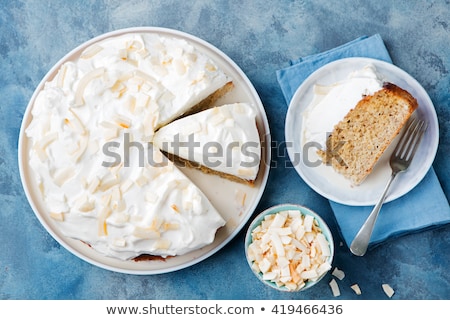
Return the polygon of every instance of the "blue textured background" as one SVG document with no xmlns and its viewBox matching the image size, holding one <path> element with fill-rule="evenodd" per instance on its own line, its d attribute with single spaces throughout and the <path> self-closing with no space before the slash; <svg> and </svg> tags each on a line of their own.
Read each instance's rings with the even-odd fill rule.
<svg viewBox="0 0 450 320">
<path fill-rule="evenodd" d="M 325 1 L 269 1 L 265 0 L 243 1 L 122 1 L 1 1 L 0 20 L 0 299 L 333 299 L 328 283 L 331 275 L 309 291 L 300 293 L 281 293 L 264 286 L 254 278 L 245 260 L 243 242 L 244 230 L 222 250 L 199 264 L 183 270 L 162 275 L 144 276 L 126 275 L 103 270 L 79 259 L 60 246 L 41 226 L 27 202 L 21 185 L 17 163 L 17 147 L 20 124 L 27 104 L 35 88 L 46 73 L 62 56 L 81 43 L 105 32 L 127 27 L 144 26 L 168 27 L 190 33 L 211 43 L 231 57 L 243 70 L 256 87 L 266 109 L 274 141 L 283 141 L 285 116 L 287 108 L 276 80 L 275 70 L 288 66 L 288 60 L 330 49 L 363 35 L 381 34 L 395 64 L 415 77 L 428 92 L 436 108 L 440 123 L 440 145 L 434 166 L 447 197 L 450 191 L 449 137 L 450 77 L 450 1 Z M 339 282 L 342 294 L 338 299 L 387 299 L 381 288 L 381 283 L 388 283 L 397 291 L 392 299 L 450 299 L 450 225 L 440 228 L 402 237 L 371 250 L 364 258 L 353 257 L 345 246 L 338 246 L 334 265 L 346 272 L 346 278 Z M 339 237 L 334 219 L 327 200 L 316 194 L 302 181 L 293 168 L 286 168 L 283 163 L 288 160 L 284 154 L 274 154 L 273 158 L 278 167 L 271 170 L 266 191 L 257 211 L 279 203 L 290 202 L 303 204 L 320 213 L 329 224 L 339 244 Z M 364 293 L 357 297 L 349 287 L 357 282 Z"/>
</svg>

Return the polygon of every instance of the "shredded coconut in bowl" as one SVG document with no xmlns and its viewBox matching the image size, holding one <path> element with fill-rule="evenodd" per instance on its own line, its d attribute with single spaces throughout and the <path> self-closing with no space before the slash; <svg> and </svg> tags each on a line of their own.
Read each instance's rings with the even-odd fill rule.
<svg viewBox="0 0 450 320">
<path fill-rule="evenodd" d="M 330 270 L 333 257 L 333 243 L 331 235 L 324 222 L 319 223 L 319 218 L 304 207 L 292 206 L 280 207 L 279 210 L 271 209 L 262 213 L 252 224 L 247 234 L 247 256 L 249 264 L 256 275 L 264 282 L 278 289 L 288 291 L 297 291 L 305 289 L 315 284 Z M 325 233 L 323 228 L 327 229 Z"/>
</svg>

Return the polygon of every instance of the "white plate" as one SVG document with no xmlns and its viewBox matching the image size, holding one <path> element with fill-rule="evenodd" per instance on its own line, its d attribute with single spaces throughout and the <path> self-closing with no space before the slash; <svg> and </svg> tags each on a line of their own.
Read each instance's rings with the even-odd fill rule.
<svg viewBox="0 0 450 320">
<path fill-rule="evenodd" d="M 32 96 L 24 115 L 19 138 L 19 151 L 18 156 L 20 172 L 23 186 L 27 197 L 34 212 L 42 224 L 53 237 L 63 246 L 72 253 L 90 263 L 109 270 L 125 273 L 136 274 L 159 274 L 178 270 L 195 264 L 207 258 L 225 246 L 243 227 L 251 216 L 260 200 L 268 178 L 270 159 L 270 133 L 266 114 L 261 101 L 255 89 L 243 71 L 225 54 L 210 44 L 194 36 L 178 31 L 164 28 L 144 27 L 119 30 L 101 35 L 79 46 L 69 53 L 56 64 L 43 79 Z M 67 61 L 74 60 L 88 46 L 109 37 L 121 35 L 127 33 L 154 33 L 164 36 L 181 38 L 187 41 L 214 60 L 233 80 L 235 86 L 234 90 L 222 98 L 218 103 L 247 102 L 254 106 L 258 113 L 256 120 L 262 143 L 262 155 L 260 171 L 254 187 L 249 187 L 214 176 L 204 174 L 199 171 L 187 169 L 181 169 L 204 193 L 227 221 L 226 226 L 220 229 L 216 235 L 215 241 L 210 245 L 194 252 L 160 261 L 123 261 L 112 258 L 105 257 L 79 241 L 64 237 L 50 219 L 41 200 L 28 163 L 29 141 L 24 132 L 31 120 L 31 110 L 36 97 L 46 81 L 52 79 L 62 64 Z M 235 193 L 237 189 L 242 189 L 246 194 L 246 204 L 243 209 L 233 205 L 235 201 Z"/>
<path fill-rule="evenodd" d="M 434 160 L 437 151 L 439 136 L 438 122 L 436 112 L 432 102 L 425 90 L 416 80 L 407 73 L 394 65 L 382 61 L 366 58 L 347 58 L 332 62 L 320 68 L 308 77 L 297 90 L 292 99 L 288 109 L 285 127 L 285 135 L 289 157 L 295 168 L 304 181 L 314 190 L 326 198 L 339 203 L 350 205 L 372 205 L 376 203 L 389 178 L 391 172 L 388 161 L 396 142 L 395 140 L 381 158 L 372 172 L 360 186 L 354 186 L 347 180 L 333 170 L 331 166 L 322 165 L 312 165 L 316 149 L 303 152 L 301 143 L 302 121 L 302 113 L 312 100 L 314 84 L 330 85 L 347 77 L 350 72 L 360 69 L 369 64 L 373 64 L 379 73 L 383 75 L 386 80 L 395 84 L 410 92 L 418 100 L 419 108 L 414 112 L 422 119 L 428 121 L 428 127 L 414 159 L 408 171 L 399 175 L 394 182 L 386 201 L 391 201 L 407 193 L 419 183 L 428 171 Z"/>
</svg>

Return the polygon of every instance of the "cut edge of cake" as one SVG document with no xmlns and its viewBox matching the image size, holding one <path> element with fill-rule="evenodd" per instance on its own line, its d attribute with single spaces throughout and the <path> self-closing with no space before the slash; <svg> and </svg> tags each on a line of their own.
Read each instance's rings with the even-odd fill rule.
<svg viewBox="0 0 450 320">
<path fill-rule="evenodd" d="M 176 155 L 163 151 L 161 152 L 170 160 L 180 167 L 185 167 L 195 169 L 200 171 L 206 174 L 218 176 L 222 178 L 226 179 L 230 181 L 240 183 L 253 187 L 255 186 L 256 178 L 251 180 L 244 179 L 237 176 L 219 171 L 213 169 L 190 160 L 182 158 Z"/>
<path fill-rule="evenodd" d="M 218 176 L 231 181 L 245 184 L 254 187 L 258 174 L 261 161 L 261 143 L 256 121 L 256 114 L 251 106 L 246 103 L 231 103 L 218 106 L 210 107 L 199 112 L 188 115 L 177 120 L 158 130 L 153 138 L 153 144 L 162 151 L 164 155 L 179 166 L 197 169 L 204 173 Z M 175 126 L 183 128 L 185 139 L 187 135 L 194 134 L 194 143 L 199 143 L 198 147 L 202 148 L 204 145 L 199 141 L 202 139 L 195 135 L 209 134 L 208 124 L 223 126 L 220 133 L 214 133 L 228 136 L 227 143 L 236 144 L 241 148 L 248 143 L 257 143 L 256 150 L 257 154 L 252 154 L 257 157 L 258 163 L 250 167 L 246 166 L 235 168 L 234 173 L 227 169 L 219 169 L 206 165 L 200 161 L 189 156 L 176 151 L 174 147 L 169 147 L 174 141 L 174 135 L 180 134 L 180 131 L 172 130 Z M 237 124 L 236 130 L 241 132 L 246 131 L 246 135 L 239 136 L 239 133 L 227 132 L 230 123 Z M 234 159 L 230 159 L 227 149 L 229 145 L 224 145 L 220 145 L 225 148 L 224 162 L 227 166 Z M 219 143 L 218 140 L 207 140 Z M 222 110 L 226 115 L 222 117 Z M 233 137 L 230 143 L 229 137 Z M 241 157 L 244 152 L 241 149 Z M 235 154 L 231 153 L 231 156 L 236 156 Z M 181 140 L 177 142 L 184 143 Z"/>
</svg>

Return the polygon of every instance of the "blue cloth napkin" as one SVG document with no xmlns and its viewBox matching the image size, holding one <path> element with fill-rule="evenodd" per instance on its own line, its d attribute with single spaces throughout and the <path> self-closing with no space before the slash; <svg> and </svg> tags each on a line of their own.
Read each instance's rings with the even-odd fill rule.
<svg viewBox="0 0 450 320">
<path fill-rule="evenodd" d="M 343 58 L 356 57 L 363 57 L 376 59 L 392 63 L 390 56 L 380 35 L 377 34 L 370 37 L 364 36 L 330 50 L 314 55 L 312 55 L 289 61 L 290 66 L 286 68 L 277 71 L 277 78 L 280 85 L 287 104 L 289 105 L 291 99 L 299 86 L 308 76 L 319 68 L 330 62 Z"/>
<path fill-rule="evenodd" d="M 433 168 L 432 167 L 422 181 L 411 192 L 396 200 L 384 204 L 380 213 L 371 238 L 369 249 L 387 240 L 403 235 L 443 225 L 450 222 L 450 208 L 449 203 L 443 191 Z M 325 64 L 342 58 L 355 57 L 364 57 L 377 59 L 392 63 L 390 56 L 380 35 L 364 36 L 325 52 L 290 61 L 290 66 L 277 71 L 277 79 L 288 105 L 298 87 L 310 74 Z M 372 210 L 374 206 L 349 206 L 330 201 L 340 232 L 348 247 Z"/>
</svg>

